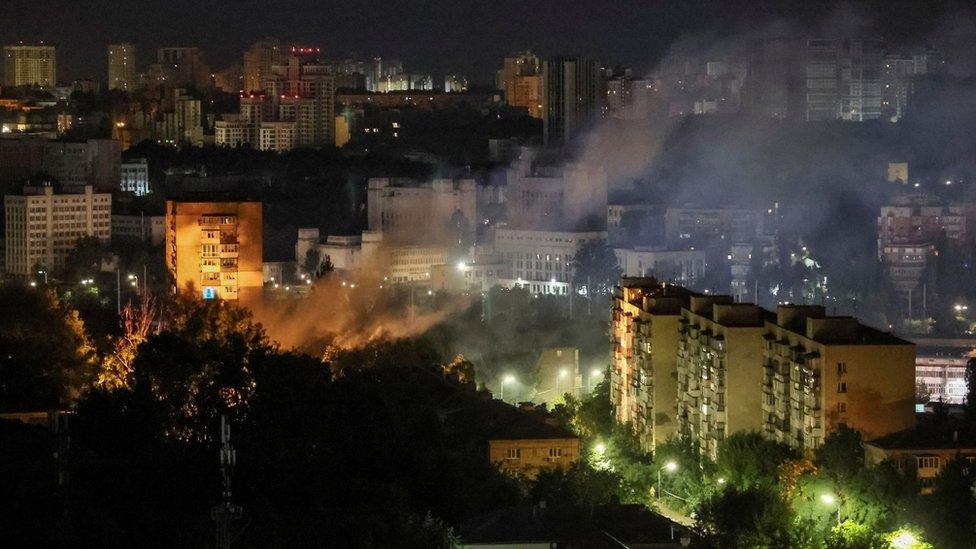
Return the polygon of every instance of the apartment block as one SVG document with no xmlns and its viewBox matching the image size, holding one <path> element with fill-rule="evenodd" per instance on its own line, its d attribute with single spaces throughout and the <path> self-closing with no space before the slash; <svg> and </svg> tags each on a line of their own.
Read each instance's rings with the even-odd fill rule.
<svg viewBox="0 0 976 549">
<path fill-rule="evenodd" d="M 166 200 L 166 232 L 165 245 L 166 263 L 178 290 L 191 290 L 204 299 L 216 299 L 247 302 L 259 298 L 263 285 L 262 206 L 260 202 L 211 199 L 204 197 Z"/>
<path fill-rule="evenodd" d="M 105 242 L 110 241 L 111 229 L 111 194 L 95 193 L 92 186 L 86 186 L 81 191 L 55 193 L 53 187 L 25 187 L 22 194 L 4 196 L 5 218 L 5 260 L 7 273 L 19 276 L 29 276 L 37 265 L 49 269 L 63 269 L 68 256 L 81 237 L 95 237 Z"/>
<path fill-rule="evenodd" d="M 677 413 L 682 435 L 690 440 L 703 456 L 713 459 L 717 458 L 718 446 L 731 434 L 737 432 L 759 431 L 762 427 L 761 362 L 765 311 L 753 304 L 733 302 L 731 296 L 705 296 L 691 296 L 689 305 L 681 310 L 676 368 L 677 376 Z"/>
<path fill-rule="evenodd" d="M 860 324 L 855 318 L 827 316 L 821 306 L 781 305 L 772 321 L 767 319 L 763 336 L 762 383 L 763 432 L 769 438 L 806 451 L 819 447 L 829 433 L 844 425 L 861 431 L 866 440 L 912 427 L 915 420 L 915 345 L 891 335 Z"/>
<path fill-rule="evenodd" d="M 677 400 L 677 374 L 676 369 L 682 307 L 687 306 L 694 293 L 678 286 L 658 282 L 652 278 L 623 278 L 615 293 L 612 312 L 611 393 L 617 420 L 622 423 L 630 423 L 643 448 L 650 449 L 678 433 Z"/>
</svg>

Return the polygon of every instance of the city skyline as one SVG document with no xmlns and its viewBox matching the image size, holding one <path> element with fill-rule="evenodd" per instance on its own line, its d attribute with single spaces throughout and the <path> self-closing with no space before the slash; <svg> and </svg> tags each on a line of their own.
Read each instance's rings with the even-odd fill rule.
<svg viewBox="0 0 976 549">
<path fill-rule="evenodd" d="M 286 0 L 273 6 L 260 2 L 212 2 L 203 13 L 187 2 L 162 3 L 149 0 L 131 2 L 132 9 L 118 10 L 113 2 L 101 1 L 67 6 L 52 0 L 8 0 L 0 9 L 0 44 L 44 42 L 58 47 L 59 78 L 66 80 L 88 77 L 105 80 L 106 45 L 125 42 L 136 44 L 140 64 L 148 63 L 157 48 L 171 46 L 199 46 L 215 71 L 240 62 L 244 49 L 264 37 L 276 37 L 283 42 L 321 46 L 327 57 L 388 57 L 401 59 L 409 66 L 436 74 L 465 73 L 478 85 L 490 85 L 499 57 L 528 48 L 543 56 L 574 55 L 593 57 L 607 64 L 630 66 L 639 72 L 648 71 L 674 44 L 706 38 L 716 41 L 770 29 L 792 33 L 803 31 L 813 35 L 860 34 L 910 44 L 946 34 L 953 2 L 927 3 L 929 9 L 921 10 L 912 2 L 830 2 L 815 6 L 794 6 L 773 2 L 692 3 L 602 2 L 591 0 L 564 5 L 549 1 L 532 3 L 502 2 L 479 8 L 439 1 L 423 11 L 408 3 L 346 2 L 313 3 L 297 0 Z M 73 24 L 50 25 L 50 19 L 35 17 L 38 12 L 51 13 L 55 19 Z M 91 39 L 78 40 L 78 30 Z M 573 25 L 572 21 L 586 21 L 586 25 Z M 886 10 L 871 9 L 884 3 Z"/>
</svg>

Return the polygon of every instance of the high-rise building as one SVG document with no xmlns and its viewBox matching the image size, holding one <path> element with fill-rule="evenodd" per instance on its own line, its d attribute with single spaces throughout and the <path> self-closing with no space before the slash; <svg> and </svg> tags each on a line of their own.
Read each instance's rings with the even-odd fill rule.
<svg viewBox="0 0 976 549">
<path fill-rule="evenodd" d="M 19 276 L 30 276 L 38 265 L 47 269 L 63 269 L 69 253 L 75 249 L 78 239 L 84 237 L 95 237 L 104 242 L 109 242 L 111 233 L 111 193 L 95 193 L 91 185 L 74 192 L 55 193 L 52 186 L 39 187 L 25 187 L 21 195 L 5 195 L 5 260 L 7 273 Z"/>
<path fill-rule="evenodd" d="M 838 120 L 861 121 L 876 119 L 881 116 L 882 98 L 881 75 L 883 44 L 880 40 L 866 39 L 811 39 L 806 41 L 805 58 L 806 121 Z"/>
<path fill-rule="evenodd" d="M 134 45 L 129 43 L 115 44 L 109 45 L 107 49 L 108 57 L 108 87 L 110 90 L 133 91 L 137 88 L 136 57 L 136 50 Z"/>
<path fill-rule="evenodd" d="M 150 81 L 155 84 L 170 87 L 183 87 L 192 86 L 199 90 L 207 89 L 211 87 L 213 80 L 210 68 L 205 62 L 202 50 L 196 47 L 163 47 L 157 49 L 157 61 L 150 68 Z"/>
<path fill-rule="evenodd" d="M 244 52 L 243 71 L 243 87 L 241 91 L 248 93 L 265 90 L 265 82 L 271 75 L 273 66 L 284 62 L 286 55 L 279 41 L 275 39 L 265 39 L 256 42 Z"/>
<path fill-rule="evenodd" d="M 3 47 L 3 86 L 37 86 L 45 88 L 52 88 L 56 86 L 56 56 L 55 47 L 50 45 L 7 45 Z"/>
<path fill-rule="evenodd" d="M 611 394 L 617 420 L 621 423 L 630 423 L 642 447 L 648 450 L 678 433 L 678 421 L 675 404 L 677 400 L 677 378 L 676 365 L 682 307 L 688 307 L 690 296 L 697 295 L 681 287 L 657 282 L 654 278 L 623 278 L 615 292 L 612 311 Z"/>
<path fill-rule="evenodd" d="M 855 318 L 827 316 L 822 306 L 782 305 L 778 309 L 774 319 L 766 319 L 763 337 L 762 376 L 762 429 L 766 437 L 802 450 L 814 449 L 820 446 L 828 434 L 843 426 L 858 429 L 866 441 L 911 427 L 915 421 L 915 345 L 891 335 L 860 324 Z"/>
<path fill-rule="evenodd" d="M 704 455 L 714 459 L 720 442 L 735 432 L 754 431 L 803 451 L 822 446 L 826 436 L 845 425 L 861 431 L 866 440 L 909 428 L 915 420 L 915 345 L 861 324 L 855 318 L 827 316 L 823 307 L 783 305 L 774 314 L 749 303 L 734 303 L 730 296 L 699 295 L 649 278 L 623 278 L 615 294 L 612 324 L 613 333 L 611 396 L 619 421 L 631 423 L 644 446 L 650 448 L 676 429 Z"/>
<path fill-rule="evenodd" d="M 119 142 L 111 139 L 91 139 L 85 142 L 49 141 L 45 143 L 41 170 L 63 185 L 77 187 L 92 185 L 98 191 L 106 192 L 116 190 L 120 179 L 121 150 Z"/>
<path fill-rule="evenodd" d="M 320 48 L 292 47 L 285 63 L 272 66 L 272 73 L 265 83 L 265 92 L 270 96 L 272 103 L 272 112 L 276 112 L 279 121 L 295 122 L 295 145 L 299 147 L 306 146 L 330 146 L 335 144 L 335 77 L 329 66 L 319 61 Z"/>
<path fill-rule="evenodd" d="M 496 74 L 496 87 L 504 92 L 506 101 L 509 106 L 526 109 L 529 115 L 535 118 L 542 118 L 543 100 L 543 89 L 542 72 L 539 58 L 527 50 L 507 56 L 504 60 L 502 68 Z"/>
<path fill-rule="evenodd" d="M 692 443 L 702 455 L 714 460 L 717 456 L 718 445 L 729 435 L 736 432 L 759 431 L 763 425 L 763 417 L 760 412 L 763 396 L 761 391 L 764 311 L 754 304 L 733 303 L 731 296 L 705 296 L 691 296 L 689 305 L 682 309 L 676 368 L 677 376 L 677 413 L 681 435 Z"/>
<path fill-rule="evenodd" d="M 204 299 L 216 299 L 247 302 L 259 299 L 263 287 L 262 203 L 253 201 L 214 200 L 188 198 L 166 200 L 166 234 L 165 245 L 166 263 L 178 290 L 191 290 Z"/>
<path fill-rule="evenodd" d="M 543 73 L 543 99 L 544 143 L 550 146 L 561 146 L 571 143 L 599 113 L 603 100 L 601 71 L 598 63 L 591 59 L 568 57 L 556 57 L 545 62 Z"/>
</svg>

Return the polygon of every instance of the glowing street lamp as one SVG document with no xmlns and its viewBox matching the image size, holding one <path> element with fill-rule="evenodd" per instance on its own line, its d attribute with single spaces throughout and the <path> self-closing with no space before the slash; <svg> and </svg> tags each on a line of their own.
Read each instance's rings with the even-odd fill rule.
<svg viewBox="0 0 976 549">
<path fill-rule="evenodd" d="M 836 514 L 836 518 L 837 524 L 841 524 L 841 507 L 840 503 L 834 495 L 827 493 L 820 496 L 821 502 L 828 506 L 834 506 L 836 503 L 837 510 Z"/>
<path fill-rule="evenodd" d="M 501 399 L 504 403 L 504 389 L 506 384 L 515 382 L 516 380 L 513 375 L 505 375 L 501 382 Z"/>
<path fill-rule="evenodd" d="M 674 472 L 678 469 L 678 465 L 674 460 L 670 460 L 657 470 L 657 495 L 659 499 L 661 496 L 662 481 L 661 478 L 661 471 L 665 470 L 670 473 Z"/>
<path fill-rule="evenodd" d="M 719 477 L 717 480 L 717 484 L 722 485 L 723 485 L 726 483 L 726 479 L 723 477 Z"/>
<path fill-rule="evenodd" d="M 907 531 L 903 531 L 890 540 L 890 546 L 894 549 L 910 549 L 918 543 L 918 540 L 915 535 Z"/>
</svg>

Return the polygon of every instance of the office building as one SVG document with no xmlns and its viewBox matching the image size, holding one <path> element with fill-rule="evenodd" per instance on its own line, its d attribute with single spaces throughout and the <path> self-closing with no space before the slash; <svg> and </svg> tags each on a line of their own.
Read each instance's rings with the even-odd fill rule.
<svg viewBox="0 0 976 549">
<path fill-rule="evenodd" d="M 866 39 L 808 39 L 805 44 L 805 61 L 806 121 L 846 120 L 858 122 L 880 118 L 882 109 L 882 87 L 881 80 L 883 44 L 880 40 Z"/>
<path fill-rule="evenodd" d="M 179 291 L 190 291 L 204 299 L 217 299 L 247 303 L 260 298 L 263 283 L 262 274 L 263 257 L 262 238 L 262 203 L 253 201 L 215 200 L 188 198 L 166 200 L 166 230 L 165 249 L 166 265 Z"/>
<path fill-rule="evenodd" d="M 707 253 L 703 250 L 675 250 L 637 247 L 632 249 L 626 248 L 614 248 L 622 276 L 627 277 L 652 277 L 662 281 L 687 287 L 692 287 L 704 280 L 707 262 Z"/>
<path fill-rule="evenodd" d="M 149 174 L 148 163 L 146 159 L 143 158 L 139 159 L 134 159 L 120 164 L 120 180 L 119 189 L 124 192 L 130 192 L 138 196 L 145 196 L 151 192 L 149 181 Z"/>
<path fill-rule="evenodd" d="M 108 59 L 108 90 L 135 91 L 138 87 L 136 67 L 136 49 L 132 43 L 110 44 L 107 49 Z"/>
<path fill-rule="evenodd" d="M 64 268 L 67 257 L 75 248 L 79 238 L 94 237 L 104 242 L 109 242 L 111 234 L 111 193 L 98 193 L 89 185 L 72 192 L 55 193 L 53 186 L 25 187 L 20 195 L 5 195 L 5 260 L 7 273 L 19 276 L 30 276 L 38 266 L 51 270 L 60 270 Z"/>
<path fill-rule="evenodd" d="M 855 318 L 827 316 L 821 306 L 780 305 L 774 319 L 767 319 L 763 336 L 762 415 L 764 433 L 766 437 L 802 450 L 814 449 L 820 446 L 827 435 L 842 425 L 860 430 L 866 441 L 914 426 L 915 417 L 915 346 L 890 334 L 861 325 Z"/>
<path fill-rule="evenodd" d="M 608 184 L 606 175 L 601 168 L 575 163 L 550 164 L 537 157 L 536 151 L 524 148 L 507 172 L 508 186 L 508 226 L 521 229 L 558 230 L 566 231 L 582 228 L 601 228 L 605 226 Z"/>
<path fill-rule="evenodd" d="M 469 245 L 473 242 L 477 220 L 476 213 L 476 185 L 474 179 L 435 179 L 429 182 L 404 179 L 372 178 L 368 181 L 367 200 L 367 216 L 368 230 L 382 232 L 385 240 L 390 243 L 412 243 Z"/>
<path fill-rule="evenodd" d="M 615 290 L 612 311 L 611 394 L 617 421 L 630 424 L 643 449 L 650 450 L 670 437 L 678 434 L 677 401 L 677 358 L 681 310 L 694 294 L 680 287 L 658 282 L 652 278 L 625 278 Z"/>
<path fill-rule="evenodd" d="M 3 85 L 7 87 L 22 86 L 36 86 L 44 88 L 53 88 L 57 85 L 56 74 L 56 54 L 54 46 L 46 45 L 5 45 L 2 50 L 3 58 Z"/>
<path fill-rule="evenodd" d="M 258 140 L 257 145 L 260 150 L 282 152 L 288 151 L 295 148 L 296 140 L 296 122 L 278 121 L 276 122 L 261 122 L 258 126 Z"/>
<path fill-rule="evenodd" d="M 543 139 L 547 146 L 559 147 L 570 143 L 599 115 L 603 100 L 603 86 L 600 67 L 596 61 L 583 58 L 557 57 L 546 61 L 543 65 Z"/>
<path fill-rule="evenodd" d="M 572 287 L 586 286 L 586 281 L 573 280 L 573 262 L 576 255 L 582 247 L 606 242 L 606 231 L 557 231 L 498 228 L 495 232 L 494 248 L 496 252 L 503 260 L 505 268 L 499 281 L 503 286 L 524 288 L 533 294 L 558 295 L 568 295 Z"/>
<path fill-rule="evenodd" d="M 41 170 L 58 182 L 65 186 L 77 187 L 91 185 L 98 191 L 112 191 L 118 189 L 121 165 L 121 151 L 119 142 L 109 139 L 91 139 L 85 142 L 47 141 L 44 146 Z"/>
</svg>

